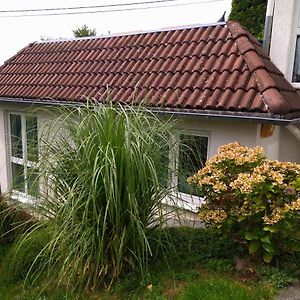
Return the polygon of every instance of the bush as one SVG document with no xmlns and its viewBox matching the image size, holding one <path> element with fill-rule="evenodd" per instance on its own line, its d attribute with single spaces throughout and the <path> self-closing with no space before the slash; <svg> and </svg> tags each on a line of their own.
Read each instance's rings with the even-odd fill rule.
<svg viewBox="0 0 300 300">
<path fill-rule="evenodd" d="M 300 220 L 300 200 L 299 196 L 300 184 L 300 165 L 287 162 L 280 162 L 266 159 L 261 147 L 247 148 L 235 142 L 227 145 L 220 147 L 216 156 L 208 160 L 205 167 L 192 177 L 188 179 L 189 183 L 196 185 L 206 197 L 206 202 L 200 209 L 199 216 L 206 224 L 217 228 L 230 237 L 248 246 L 249 253 L 263 258 L 264 262 L 270 262 L 273 256 L 300 250 L 300 234 L 299 230 Z"/>
<path fill-rule="evenodd" d="M 3 268 L 5 271 L 5 276 L 2 276 L 1 280 L 7 283 L 15 283 L 26 279 L 35 280 L 36 278 L 34 275 L 39 272 L 39 262 L 41 262 L 43 258 L 43 250 L 49 241 L 49 228 L 43 227 L 36 228 L 32 232 L 26 233 L 20 236 L 15 241 L 11 246 L 8 251 L 3 261 Z"/>
<path fill-rule="evenodd" d="M 214 260 L 232 258 L 240 255 L 240 247 L 233 241 L 221 234 L 213 228 L 197 228 L 179 227 L 177 228 L 169 228 L 165 229 L 166 233 L 165 235 L 168 239 L 168 243 L 173 246 L 169 249 L 168 256 L 173 258 L 170 263 L 174 262 L 174 266 L 182 266 L 186 267 L 200 262 L 202 263 L 207 261 Z"/>
<path fill-rule="evenodd" d="M 9 205 L 4 198 L 0 196 L 0 244 L 7 244 L 11 243 L 21 234 L 30 228 L 34 223 L 34 219 L 24 208 L 20 207 L 17 203 Z"/>
<path fill-rule="evenodd" d="M 263 39 L 265 19 L 266 16 L 267 0 L 232 0 L 232 7 L 229 19 L 238 21 L 252 33 L 257 39 L 261 40 Z"/>
<path fill-rule="evenodd" d="M 57 112 L 60 117 L 52 124 L 48 126 L 49 135 L 42 142 L 40 169 L 43 188 L 39 201 L 38 214 L 51 221 L 51 233 L 50 240 L 43 253 L 44 259 L 40 269 L 56 267 L 58 271 L 57 281 L 68 287 L 76 287 L 95 288 L 101 285 L 109 286 L 123 272 L 140 271 L 142 276 L 146 275 L 149 259 L 163 248 L 161 241 L 161 229 L 164 224 L 164 213 L 162 209 L 161 200 L 168 192 L 165 187 L 168 156 L 171 141 L 169 129 L 170 124 L 161 121 L 147 110 L 136 108 L 89 103 L 76 109 L 64 109 Z"/>
<path fill-rule="evenodd" d="M 271 284 L 273 288 L 277 289 L 281 289 L 289 286 L 297 281 L 297 278 L 293 276 L 284 270 L 280 270 L 274 267 L 268 266 L 263 266 L 259 268 L 258 273 L 260 276 L 263 283 Z"/>
</svg>

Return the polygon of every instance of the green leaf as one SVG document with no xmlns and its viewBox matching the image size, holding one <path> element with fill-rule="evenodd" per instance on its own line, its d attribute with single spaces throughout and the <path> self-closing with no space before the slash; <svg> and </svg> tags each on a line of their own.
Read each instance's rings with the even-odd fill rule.
<svg viewBox="0 0 300 300">
<path fill-rule="evenodd" d="M 244 220 L 245 220 L 245 216 L 239 216 L 238 218 L 238 222 L 240 222 Z"/>
<path fill-rule="evenodd" d="M 290 250 L 294 251 L 295 252 L 300 252 L 300 242 L 295 242 L 291 245 L 290 246 Z"/>
<path fill-rule="evenodd" d="M 269 252 L 265 252 L 263 256 L 263 258 L 264 262 L 269 263 L 272 261 L 273 257 L 273 253 Z"/>
<path fill-rule="evenodd" d="M 269 235 L 265 235 L 267 236 L 263 236 L 262 238 L 259 239 L 264 243 L 272 244 L 271 243 L 270 236 Z"/>
<path fill-rule="evenodd" d="M 251 241 L 251 240 L 255 240 L 259 238 L 258 235 L 252 232 L 247 232 L 245 235 L 245 239 Z"/>
<path fill-rule="evenodd" d="M 257 252 L 260 248 L 261 244 L 260 242 L 256 240 L 257 241 L 252 241 L 249 246 L 249 254 L 252 254 Z"/>
<path fill-rule="evenodd" d="M 275 252 L 273 245 L 268 243 L 263 243 L 262 245 L 265 251 L 266 250 L 268 252 L 272 253 L 276 253 Z"/>
<path fill-rule="evenodd" d="M 263 227 L 264 232 L 265 231 L 268 231 L 272 233 L 276 232 L 276 229 L 274 227 L 270 226 L 267 226 Z"/>
</svg>

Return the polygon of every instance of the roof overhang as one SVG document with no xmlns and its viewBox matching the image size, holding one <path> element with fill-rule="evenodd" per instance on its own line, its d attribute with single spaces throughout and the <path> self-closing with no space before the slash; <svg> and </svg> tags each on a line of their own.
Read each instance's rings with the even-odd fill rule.
<svg viewBox="0 0 300 300">
<path fill-rule="evenodd" d="M 151 111 L 158 114 L 172 116 L 180 118 L 186 118 L 186 117 L 203 119 L 210 120 L 235 120 L 252 122 L 261 123 L 269 123 L 284 126 L 296 124 L 300 123 L 300 113 L 293 115 L 292 114 L 285 116 L 272 114 L 252 112 L 225 111 L 207 110 L 185 109 L 157 107 L 148 107 Z M 50 99 L 32 99 L 18 98 L 0 97 L 0 103 L 20 103 L 29 105 L 64 106 L 81 106 L 85 104 L 85 102 L 73 101 L 62 101 Z"/>
</svg>

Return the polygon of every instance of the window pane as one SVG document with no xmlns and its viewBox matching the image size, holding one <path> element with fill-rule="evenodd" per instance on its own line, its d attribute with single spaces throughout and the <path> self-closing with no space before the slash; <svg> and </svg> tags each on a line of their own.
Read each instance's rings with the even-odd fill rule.
<svg viewBox="0 0 300 300">
<path fill-rule="evenodd" d="M 22 139 L 22 134 L 21 127 L 22 129 L 21 122 L 21 116 L 19 115 L 10 114 L 10 122 L 11 138 L 12 156 L 19 158 L 23 158 Z"/>
<path fill-rule="evenodd" d="M 207 158 L 208 141 L 208 137 L 203 136 L 187 135 L 181 135 L 180 138 L 179 154 L 178 171 L 178 190 L 181 192 L 201 196 L 198 191 L 187 184 L 187 178 L 195 173 L 204 166 Z"/>
<path fill-rule="evenodd" d="M 294 63 L 293 74 L 292 81 L 295 82 L 300 82 L 300 36 L 297 36 L 296 46 L 295 53 Z"/>
<path fill-rule="evenodd" d="M 26 116 L 26 129 L 27 149 L 27 160 L 37 162 L 38 160 L 38 139 L 37 122 L 37 118 L 32 116 Z"/>
<path fill-rule="evenodd" d="M 34 197 L 37 197 L 39 194 L 39 179 L 37 171 L 39 171 L 36 169 L 27 167 L 27 178 L 28 194 Z"/>
<path fill-rule="evenodd" d="M 21 192 L 25 192 L 25 180 L 24 171 L 24 167 L 25 166 L 14 163 L 11 164 L 12 168 L 12 185 L 13 189 L 14 189 Z"/>
</svg>

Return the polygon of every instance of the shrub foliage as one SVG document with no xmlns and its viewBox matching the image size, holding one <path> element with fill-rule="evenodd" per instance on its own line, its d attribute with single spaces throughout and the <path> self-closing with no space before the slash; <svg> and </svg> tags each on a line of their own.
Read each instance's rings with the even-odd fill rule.
<svg viewBox="0 0 300 300">
<path fill-rule="evenodd" d="M 238 21 L 252 33 L 256 38 L 261 39 L 263 38 L 264 25 L 265 19 L 266 14 L 267 0 L 232 0 L 232 7 L 229 19 Z"/>
<path fill-rule="evenodd" d="M 216 156 L 207 161 L 206 166 L 196 174 L 188 179 L 189 183 L 194 184 L 199 188 L 206 198 L 206 202 L 200 209 L 199 217 L 208 225 L 216 227 L 229 236 L 248 246 L 249 253 L 263 258 L 264 262 L 270 262 L 274 255 L 278 255 L 284 252 L 300 251 L 300 234 L 299 230 L 300 220 L 300 165 L 288 162 L 282 162 L 266 159 L 262 148 L 258 147 L 250 148 L 242 146 L 238 143 L 232 143 L 227 145 L 220 147 Z"/>
<path fill-rule="evenodd" d="M 57 114 L 61 116 L 44 129 L 51 133 L 41 143 L 40 175 L 42 182 L 42 186 L 37 215 L 43 216 L 42 226 L 48 226 L 50 239 L 39 255 L 42 259 L 36 258 L 35 262 L 40 263 L 40 273 L 48 269 L 51 274 L 54 268 L 58 271 L 58 282 L 67 286 L 93 288 L 103 285 L 109 286 L 120 274 L 125 272 L 140 271 L 142 275 L 146 273 L 149 258 L 154 256 L 160 247 L 160 235 L 164 220 L 161 200 L 168 192 L 165 187 L 166 170 L 171 139 L 167 124 L 142 108 L 133 108 L 110 104 L 105 105 L 88 103 L 85 107 L 60 110 Z M 28 243 L 21 240 L 19 248 Z M 33 232 L 23 237 L 28 240 Z"/>
<path fill-rule="evenodd" d="M 33 216 L 30 215 L 27 210 L 26 210 L 16 203 L 14 204 L 8 204 L 7 199 L 0 195 L 0 244 L 8 244 L 12 242 L 21 234 L 29 229 L 35 222 Z"/>
</svg>

